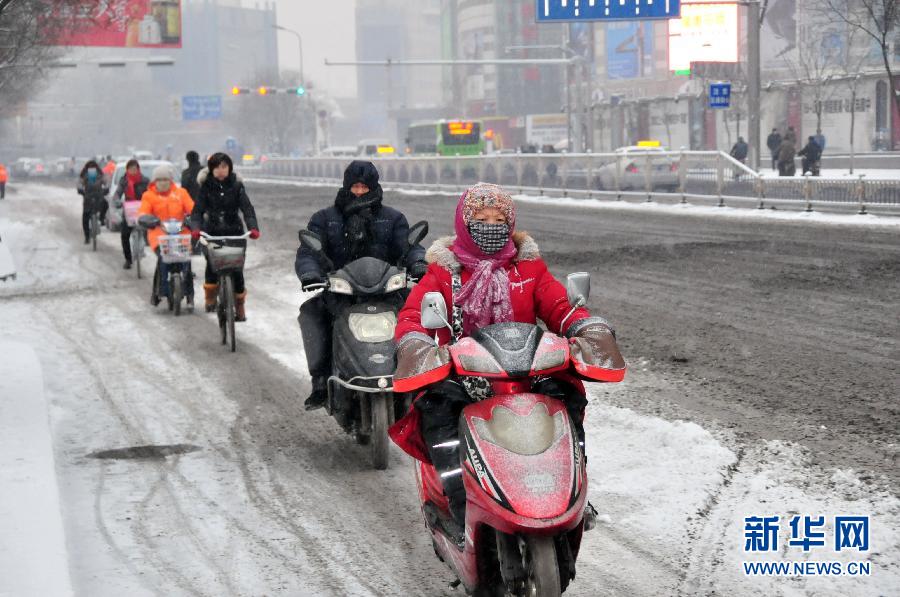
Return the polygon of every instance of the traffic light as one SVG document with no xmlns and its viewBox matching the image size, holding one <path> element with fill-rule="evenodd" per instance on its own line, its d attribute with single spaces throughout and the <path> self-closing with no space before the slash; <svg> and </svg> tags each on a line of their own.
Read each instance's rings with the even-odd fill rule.
<svg viewBox="0 0 900 597">
<path fill-rule="evenodd" d="M 231 90 L 232 95 L 236 95 L 245 94 L 251 93 L 249 88 L 244 88 L 236 86 L 234 86 Z"/>
<path fill-rule="evenodd" d="M 289 89 L 287 90 L 289 93 L 293 93 L 297 95 L 298 96 L 304 96 L 306 93 L 306 89 L 302 86 L 297 86 L 299 87 Z"/>
<path fill-rule="evenodd" d="M 264 96 L 268 94 L 269 92 L 269 88 L 265 86 L 260 86 L 257 91 L 260 96 Z"/>
</svg>

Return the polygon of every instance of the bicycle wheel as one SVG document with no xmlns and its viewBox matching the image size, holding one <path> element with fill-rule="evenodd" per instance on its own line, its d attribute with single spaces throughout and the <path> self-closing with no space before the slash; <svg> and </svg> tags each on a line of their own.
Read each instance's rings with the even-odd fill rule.
<svg viewBox="0 0 900 597">
<path fill-rule="evenodd" d="M 183 283 L 182 274 L 179 272 L 172 276 L 173 277 L 170 284 L 171 288 L 172 299 L 174 303 L 174 315 L 179 317 L 181 310 L 181 304 L 183 297 L 183 289 L 182 285 Z"/>
<path fill-rule="evenodd" d="M 230 338 L 231 351 L 236 352 L 235 321 L 235 299 L 232 276 L 230 274 L 222 277 L 222 281 L 224 281 L 226 298 L 227 303 L 225 308 L 227 323 L 227 334 Z"/>
<path fill-rule="evenodd" d="M 91 217 L 91 229 L 92 245 L 92 249 L 95 253 L 97 250 L 97 238 L 99 234 L 99 216 L 95 210 Z"/>
<path fill-rule="evenodd" d="M 217 294 L 218 294 L 217 303 L 217 317 L 220 329 L 221 344 L 225 345 L 227 341 L 226 295 L 226 288 L 223 280 L 224 276 L 221 276 L 219 282 Z"/>
</svg>

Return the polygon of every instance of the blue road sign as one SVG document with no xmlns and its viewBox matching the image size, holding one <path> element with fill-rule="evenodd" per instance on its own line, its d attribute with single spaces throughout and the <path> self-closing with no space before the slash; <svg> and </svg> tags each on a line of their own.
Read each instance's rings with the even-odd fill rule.
<svg viewBox="0 0 900 597">
<path fill-rule="evenodd" d="M 536 0 L 536 21 L 541 22 L 630 20 L 679 18 L 680 14 L 680 0 Z"/>
<path fill-rule="evenodd" d="M 710 83 L 709 92 L 709 108 L 729 108 L 730 106 L 731 83 Z"/>
<path fill-rule="evenodd" d="M 184 121 L 215 120 L 221 119 L 222 115 L 222 101 L 221 96 L 217 95 L 211 96 L 182 96 L 182 115 Z"/>
</svg>

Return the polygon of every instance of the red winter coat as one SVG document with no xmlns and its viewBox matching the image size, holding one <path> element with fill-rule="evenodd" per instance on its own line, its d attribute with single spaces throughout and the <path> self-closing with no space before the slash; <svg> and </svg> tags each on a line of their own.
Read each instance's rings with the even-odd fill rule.
<svg viewBox="0 0 900 597">
<path fill-rule="evenodd" d="M 515 322 L 535 324 L 538 318 L 545 323 L 549 331 L 558 334 L 565 333 L 560 328 L 563 320 L 571 309 L 565 287 L 555 279 L 540 256 L 537 245 L 531 237 L 523 233 L 515 233 L 514 238 L 518 251 L 517 256 L 506 269 L 510 280 L 510 296 Z M 449 311 L 452 307 L 452 272 L 460 271 L 461 265 L 450 249 L 455 237 L 446 237 L 436 241 L 427 253 L 426 260 L 430 263 L 427 273 L 413 289 L 399 315 L 395 335 L 396 342 L 409 332 L 420 332 L 433 337 L 434 331 L 424 329 L 420 324 L 421 301 L 426 292 L 441 291 Z M 419 460 L 429 461 L 427 450 L 421 436 L 419 411 L 414 406 L 406 416 L 396 422 L 390 429 L 390 436 L 403 450 Z M 585 308 L 579 308 L 566 322 L 567 328 L 574 323 L 591 316 Z M 437 331 L 439 344 L 444 345 L 450 342 L 450 331 L 444 328 Z M 580 381 L 564 373 L 553 376 L 562 378 L 583 391 Z M 461 280 L 464 285 L 471 276 L 471 272 L 462 268 Z"/>
<path fill-rule="evenodd" d="M 518 251 L 517 256 L 506 269 L 510 280 L 510 296 L 515 322 L 535 324 L 537 318 L 545 323 L 549 331 L 558 334 L 565 333 L 559 327 L 571 309 L 565 287 L 555 279 L 540 256 L 537 245 L 531 237 L 523 233 L 517 233 L 514 237 Z M 436 241 L 428 251 L 425 259 L 430 263 L 427 273 L 413 289 L 398 316 L 398 324 L 395 331 L 395 340 L 399 341 L 406 333 L 419 332 L 432 336 L 435 332 L 424 329 L 420 323 L 421 302 L 425 293 L 438 291 L 442 293 L 449 310 L 452 306 L 452 272 L 460 271 L 461 265 L 450 249 L 454 237 L 446 237 Z M 579 320 L 589 317 L 588 310 L 580 308 L 566 322 L 567 327 Z M 443 345 L 450 342 L 450 331 L 445 328 L 438 330 L 439 343 Z M 471 272 L 463 269 L 461 273 L 462 285 L 471 278 Z"/>
</svg>

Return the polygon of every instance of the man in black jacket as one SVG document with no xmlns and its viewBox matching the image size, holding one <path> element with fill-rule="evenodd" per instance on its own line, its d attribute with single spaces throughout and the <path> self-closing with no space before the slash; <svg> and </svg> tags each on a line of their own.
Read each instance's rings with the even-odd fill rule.
<svg viewBox="0 0 900 597">
<path fill-rule="evenodd" d="M 200 184 L 198 181 L 198 176 L 203 167 L 200 162 L 198 153 L 192 150 L 187 152 L 186 157 L 189 166 L 183 170 L 181 178 L 181 186 L 188 191 L 192 199 L 196 202 L 198 199 L 200 188 Z"/>
<path fill-rule="evenodd" d="M 796 154 L 802 157 L 802 174 L 809 172 L 814 176 L 819 176 L 819 163 L 821 158 L 822 152 L 821 148 L 813 136 L 808 136 L 808 143 Z"/>
<path fill-rule="evenodd" d="M 767 146 L 770 151 L 772 158 L 772 169 L 777 170 L 778 152 L 782 141 L 782 137 L 776 128 L 775 127 L 767 138 Z"/>
<path fill-rule="evenodd" d="M 425 249 L 418 244 L 406 254 L 405 263 L 398 263 L 407 248 L 409 225 L 404 215 L 395 209 L 382 205 L 383 194 L 377 170 L 370 161 L 354 161 L 345 169 L 343 185 L 339 191 L 333 205 L 317 212 L 312 217 L 307 228 L 321 238 L 324 252 L 337 270 L 357 259 L 369 256 L 406 268 L 411 278 L 420 278 L 426 272 Z M 327 397 L 327 379 L 331 372 L 332 315 L 327 302 L 328 298 L 324 292 L 304 302 L 300 310 L 299 321 L 312 382 L 312 392 L 305 402 L 305 409 L 313 410 L 323 406 Z M 295 271 L 305 291 L 325 282 L 326 273 L 315 254 L 301 245 L 296 254 Z"/>
</svg>

